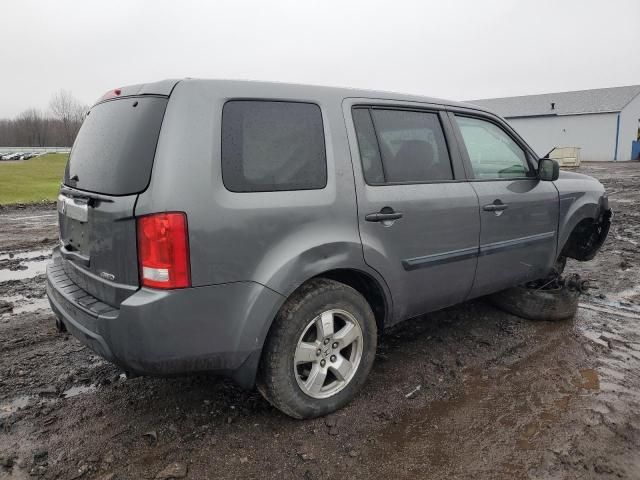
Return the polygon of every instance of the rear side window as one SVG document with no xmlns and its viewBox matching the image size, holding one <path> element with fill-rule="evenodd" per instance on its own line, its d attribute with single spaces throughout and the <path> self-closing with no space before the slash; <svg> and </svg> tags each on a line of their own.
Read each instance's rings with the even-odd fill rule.
<svg viewBox="0 0 640 480">
<path fill-rule="evenodd" d="M 373 108 L 355 108 L 353 113 L 365 178 L 368 184 L 403 183 L 415 183 L 453 180 L 453 172 L 444 134 L 437 113 Z"/>
<path fill-rule="evenodd" d="M 327 172 L 324 135 L 321 111 L 318 105 L 306 103 L 268 101 L 241 101 L 228 101 L 223 108 L 222 129 L 222 149 L 221 154 L 223 182 L 228 190 L 236 192 L 254 192 L 317 189 L 325 188 L 327 181 Z"/>
<path fill-rule="evenodd" d="M 93 107 L 89 112 L 79 132 L 71 152 L 64 176 L 64 183 L 72 187 L 93 192 L 111 195 L 126 195 L 138 193 L 144 190 L 149 182 L 158 138 L 168 99 L 156 97 L 131 97 L 104 102 Z"/>
</svg>

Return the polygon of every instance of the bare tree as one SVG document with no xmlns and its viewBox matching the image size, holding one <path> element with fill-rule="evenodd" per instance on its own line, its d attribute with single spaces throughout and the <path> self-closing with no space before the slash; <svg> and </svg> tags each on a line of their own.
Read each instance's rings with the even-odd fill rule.
<svg viewBox="0 0 640 480">
<path fill-rule="evenodd" d="M 29 108 L 12 119 L 0 119 L 0 147 L 17 147 L 58 146 L 63 147 L 72 145 L 89 107 L 82 105 L 69 91 L 61 90 L 52 97 L 50 104 L 50 111 L 45 113 L 35 108 Z"/>
<path fill-rule="evenodd" d="M 54 94 L 50 102 L 50 109 L 54 117 L 60 121 L 62 125 L 66 146 L 71 146 L 80 127 L 86 111 L 87 107 L 83 105 L 74 97 L 70 91 L 63 89 Z"/>
<path fill-rule="evenodd" d="M 32 108 L 23 112 L 16 118 L 15 123 L 17 144 L 28 146 L 45 146 L 47 142 L 48 119 L 37 109 Z"/>
</svg>

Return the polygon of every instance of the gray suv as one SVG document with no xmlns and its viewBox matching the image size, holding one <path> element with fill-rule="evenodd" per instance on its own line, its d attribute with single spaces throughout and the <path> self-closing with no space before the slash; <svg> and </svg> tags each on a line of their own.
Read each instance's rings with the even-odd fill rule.
<svg viewBox="0 0 640 480">
<path fill-rule="evenodd" d="M 378 333 L 400 321 L 546 276 L 565 258 L 592 259 L 607 235 L 610 213 L 603 185 L 588 176 L 560 171 L 553 160 L 539 158 L 508 124 L 495 115 L 471 105 L 400 94 L 274 83 L 186 79 L 131 86 L 110 91 L 90 109 L 71 152 L 58 199 L 60 242 L 47 269 L 47 292 L 60 328 L 66 328 L 94 351 L 132 374 L 169 375 L 192 372 L 218 372 L 247 388 L 257 387 L 273 405 L 297 419 L 324 415 L 345 405 L 360 390 L 373 364 Z"/>
</svg>

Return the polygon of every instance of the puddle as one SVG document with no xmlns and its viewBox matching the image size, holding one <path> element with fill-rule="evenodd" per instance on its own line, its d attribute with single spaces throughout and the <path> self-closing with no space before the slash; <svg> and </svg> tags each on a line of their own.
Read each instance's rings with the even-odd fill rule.
<svg viewBox="0 0 640 480">
<path fill-rule="evenodd" d="M 62 398 L 70 398 L 95 391 L 98 387 L 94 384 L 92 384 L 87 386 L 83 385 L 74 386 L 66 390 L 62 394 Z"/>
<path fill-rule="evenodd" d="M 12 312 L 0 314 L 0 318 L 15 314 L 28 313 L 43 309 L 49 309 L 50 307 L 47 297 L 35 298 L 29 298 L 22 295 L 14 295 L 2 297 L 2 299 L 12 304 L 13 308 Z"/>
<path fill-rule="evenodd" d="M 45 256 L 49 257 L 51 254 L 51 249 L 49 248 L 47 249 L 34 250 L 30 251 L 17 253 L 6 253 L 0 254 L 0 261 L 5 260 L 26 260 L 36 258 L 41 256 Z"/>
<path fill-rule="evenodd" d="M 0 404 L 0 419 L 8 417 L 18 411 L 38 402 L 44 402 L 48 403 L 56 401 L 56 399 L 43 399 L 35 395 L 22 395 Z M 62 394 L 62 398 L 70 398 L 95 391 L 98 387 L 94 384 L 89 385 L 82 385 L 74 386 L 66 390 Z"/>
<path fill-rule="evenodd" d="M 0 270 L 0 282 L 5 282 L 5 281 L 26 279 L 31 278 L 46 272 L 46 266 L 49 261 L 49 258 L 43 260 L 33 261 L 23 263 L 27 268 L 23 270 L 19 270 L 13 271 L 4 269 Z"/>
<path fill-rule="evenodd" d="M 14 306 L 13 313 L 16 314 L 33 312 L 38 310 L 45 309 L 49 309 L 50 305 L 47 297 L 42 297 L 44 298 L 28 299 L 29 303 L 23 304 L 25 305 Z"/>
<path fill-rule="evenodd" d="M 22 409 L 27 407 L 36 398 L 35 396 L 23 395 L 15 398 L 8 402 L 0 404 L 0 418 L 6 417 Z"/>
<path fill-rule="evenodd" d="M 51 213 L 19 216 L 9 216 L 5 217 L 8 223 L 19 226 L 19 228 L 37 228 L 58 225 L 58 216 L 56 212 Z"/>
</svg>

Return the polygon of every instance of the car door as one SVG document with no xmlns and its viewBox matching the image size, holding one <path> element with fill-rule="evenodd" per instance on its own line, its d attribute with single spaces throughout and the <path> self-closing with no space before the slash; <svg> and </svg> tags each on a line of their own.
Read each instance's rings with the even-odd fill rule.
<svg viewBox="0 0 640 480">
<path fill-rule="evenodd" d="M 558 191 L 553 183 L 540 180 L 537 175 L 536 163 L 531 153 L 511 130 L 494 117 L 456 111 L 451 117 L 458 136 L 465 165 L 472 179 L 471 184 L 479 198 L 481 225 L 479 258 L 471 297 L 481 296 L 510 286 L 544 277 L 552 268 L 556 257 L 559 202 Z"/>
<path fill-rule="evenodd" d="M 353 158 L 358 207 L 358 218 L 365 262 L 383 276 L 391 292 L 394 305 L 394 321 L 400 320 L 463 301 L 471 290 L 477 259 L 479 228 L 478 199 L 473 189 L 465 179 L 461 161 L 446 113 L 433 109 L 423 109 L 401 104 L 366 105 L 352 101 L 344 103 Z"/>
</svg>

